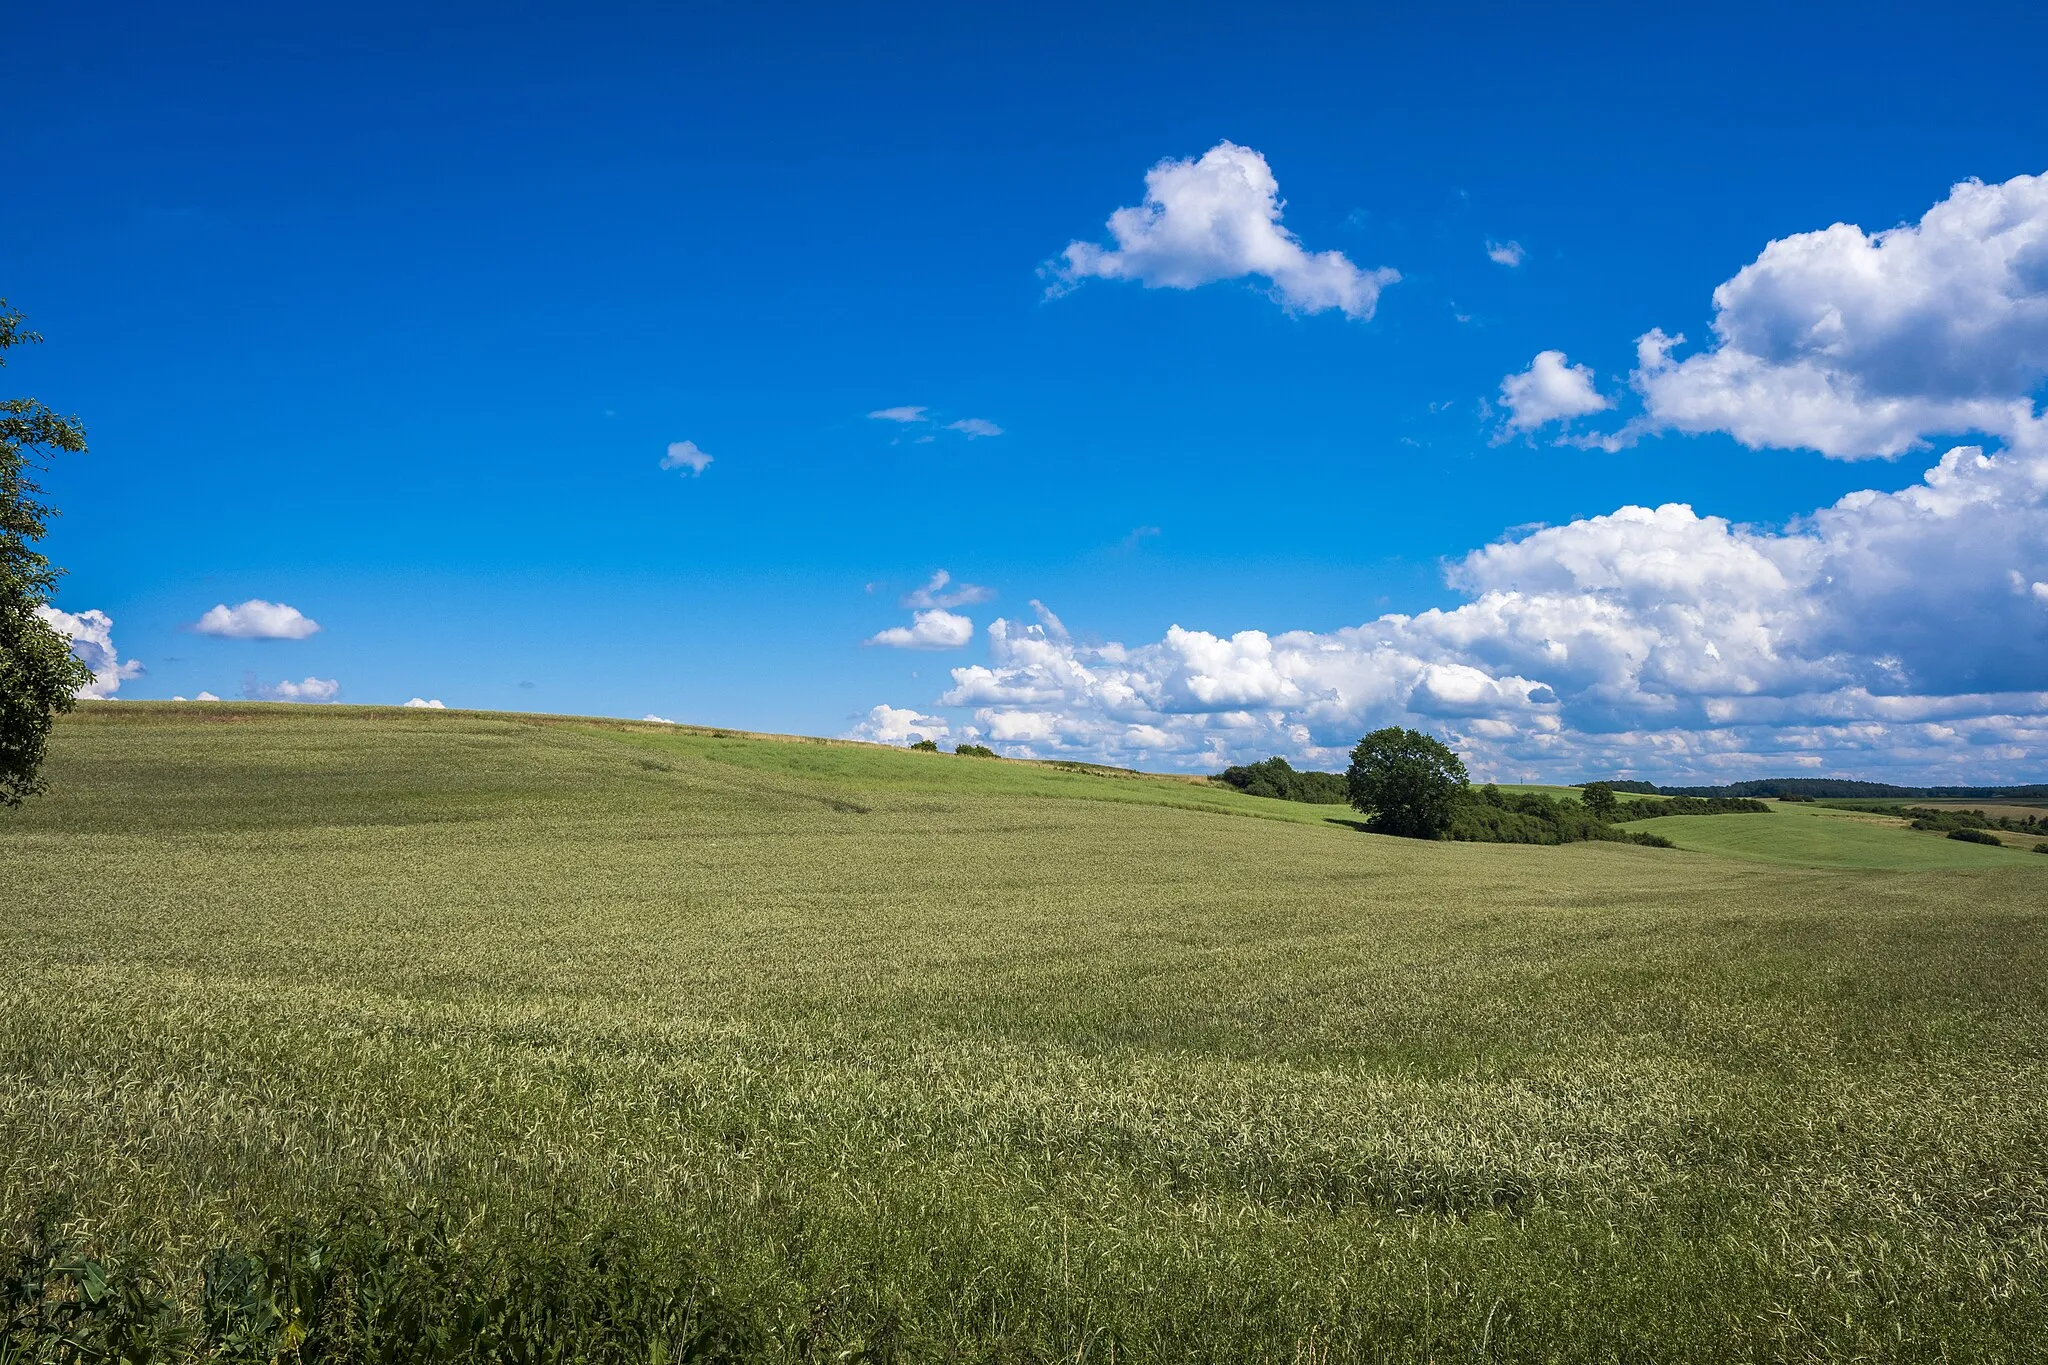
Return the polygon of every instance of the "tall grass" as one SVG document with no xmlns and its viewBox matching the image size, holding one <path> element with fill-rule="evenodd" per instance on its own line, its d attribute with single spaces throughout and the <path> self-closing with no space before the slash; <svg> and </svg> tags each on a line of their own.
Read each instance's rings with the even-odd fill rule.
<svg viewBox="0 0 2048 1365">
<path fill-rule="evenodd" d="M 1059 774 L 869 750 L 566 728 L 462 716 L 91 708 L 58 730 L 51 799 L 8 818 L 0 859 L 0 1222 L 45 1314 L 85 1292 L 57 1267 L 96 1265 L 170 1357 L 373 1359 L 1186 1360 L 2029 1359 L 2048 1335 L 2048 1068 L 2048 859 L 1924 873 L 1808 869 L 1630 847 L 1419 844 L 1126 796 L 1140 781 Z"/>
</svg>

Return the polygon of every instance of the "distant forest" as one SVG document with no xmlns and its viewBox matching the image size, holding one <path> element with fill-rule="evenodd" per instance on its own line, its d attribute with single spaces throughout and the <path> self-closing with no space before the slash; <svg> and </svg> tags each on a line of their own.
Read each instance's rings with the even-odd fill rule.
<svg viewBox="0 0 2048 1365">
<path fill-rule="evenodd" d="M 1662 786 L 1634 780 L 1607 780 L 1606 784 L 1617 792 L 1674 796 L 1716 797 L 1835 798 L 2040 799 L 2048 799 L 2048 784 L 2004 786 L 1939 786 L 1915 787 L 1833 778 L 1776 778 L 1706 786 Z"/>
</svg>

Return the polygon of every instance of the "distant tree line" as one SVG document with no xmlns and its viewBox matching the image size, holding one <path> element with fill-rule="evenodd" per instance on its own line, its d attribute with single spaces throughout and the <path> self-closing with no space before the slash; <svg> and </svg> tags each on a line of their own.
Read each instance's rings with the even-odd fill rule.
<svg viewBox="0 0 2048 1365">
<path fill-rule="evenodd" d="M 1895 798 L 1988 800 L 1999 799 L 2048 799 L 2048 784 L 1995 787 L 1916 787 L 1834 778 L 1773 778 L 1710 786 L 1660 786 L 1646 781 L 1614 779 L 1603 784 L 1616 791 L 1644 795 L 1711 797 L 1759 797 L 1786 800 L 1845 798 Z"/>
<path fill-rule="evenodd" d="M 1686 815 L 1711 815 L 1741 813 L 1769 813 L 1771 808 L 1765 801 L 1743 797 L 1697 797 L 1680 795 L 1661 800 L 1621 803 L 1622 819 L 1633 820 Z"/>
</svg>

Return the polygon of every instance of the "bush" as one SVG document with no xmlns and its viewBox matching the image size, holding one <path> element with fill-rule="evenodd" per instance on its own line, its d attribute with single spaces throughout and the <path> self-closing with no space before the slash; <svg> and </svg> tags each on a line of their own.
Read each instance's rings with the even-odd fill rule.
<svg viewBox="0 0 2048 1365">
<path fill-rule="evenodd" d="M 1492 783 L 1476 790 L 1469 789 L 1455 804 L 1447 837 L 1457 841 L 1555 845 L 1589 840 L 1628 843 L 1667 848 L 1674 847 L 1668 839 L 1648 832 L 1617 829 L 1576 801 L 1555 799 L 1540 793 L 1504 793 Z"/>
<path fill-rule="evenodd" d="M 2036 843 L 2032 851 L 2038 854 L 2048 854 L 2048 842 Z"/>
<path fill-rule="evenodd" d="M 1994 835 L 1979 829 L 1965 828 L 1958 828 L 1949 831 L 1946 837 L 1953 840 L 1985 845 L 2002 847 L 2004 843 Z"/>
<path fill-rule="evenodd" d="M 1606 783 L 1590 783 L 1581 787 L 1581 800 L 1586 809 L 1599 821 L 1613 821 L 1619 810 L 1619 803 L 1613 787 Z"/>
<path fill-rule="evenodd" d="M 937 752 L 939 747 L 935 741 L 927 738 L 913 742 L 908 748 L 916 751 Z"/>
<path fill-rule="evenodd" d="M 995 758 L 999 756 L 993 749 L 979 744 L 968 743 L 958 745 L 954 753 L 959 756 L 982 758 Z"/>
<path fill-rule="evenodd" d="M 1297 771 L 1283 758 L 1276 756 L 1257 763 L 1229 768 L 1211 779 L 1251 795 L 1316 804 L 1345 804 L 1350 799 L 1343 775 L 1312 771 Z"/>
</svg>

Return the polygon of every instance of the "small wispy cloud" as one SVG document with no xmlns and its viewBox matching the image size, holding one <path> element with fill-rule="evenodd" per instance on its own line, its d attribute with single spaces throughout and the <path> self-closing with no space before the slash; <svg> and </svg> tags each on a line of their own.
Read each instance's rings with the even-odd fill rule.
<svg viewBox="0 0 2048 1365">
<path fill-rule="evenodd" d="M 1162 530 L 1159 526 L 1146 525 L 1133 528 L 1120 544 L 1124 550 L 1134 550 L 1147 540 L 1162 535 Z"/>
<path fill-rule="evenodd" d="M 1003 429 L 993 422 L 979 418 L 966 418 L 946 424 L 947 429 L 965 434 L 970 439 L 999 436 L 1005 433 Z"/>
<path fill-rule="evenodd" d="M 919 405 L 906 405 L 885 408 L 872 411 L 868 414 L 870 419 L 887 421 L 906 424 L 926 421 L 927 406 Z"/>
<path fill-rule="evenodd" d="M 1519 242 L 1511 240 L 1500 242 L 1489 239 L 1485 244 L 1485 251 L 1488 258 L 1497 264 L 1510 268 L 1519 267 L 1526 260 L 1526 250 Z"/>
<path fill-rule="evenodd" d="M 981 585 L 965 583 L 954 584 L 949 571 L 942 569 L 936 571 L 927 583 L 907 594 L 901 600 L 901 605 L 907 608 L 949 608 L 986 602 L 997 596 L 995 590 Z"/>
<path fill-rule="evenodd" d="M 670 443 L 659 465 L 662 470 L 686 469 L 691 477 L 699 476 L 714 458 L 700 449 L 692 440 Z"/>
</svg>

